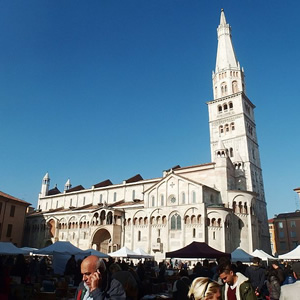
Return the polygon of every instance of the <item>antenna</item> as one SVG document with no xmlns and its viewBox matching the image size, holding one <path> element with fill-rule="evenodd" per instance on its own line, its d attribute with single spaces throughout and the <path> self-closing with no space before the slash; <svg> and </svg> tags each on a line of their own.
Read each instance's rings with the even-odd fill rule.
<svg viewBox="0 0 300 300">
<path fill-rule="evenodd" d="M 299 202 L 300 198 L 299 200 L 298 194 L 297 197 L 295 194 L 294 198 L 295 196 L 295 202 L 296 210 L 299 210 L 300 207 Z"/>
</svg>

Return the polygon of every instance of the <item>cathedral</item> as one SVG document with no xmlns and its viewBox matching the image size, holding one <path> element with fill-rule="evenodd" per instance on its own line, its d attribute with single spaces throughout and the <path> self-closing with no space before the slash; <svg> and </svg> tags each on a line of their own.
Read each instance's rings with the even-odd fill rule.
<svg viewBox="0 0 300 300">
<path fill-rule="evenodd" d="M 195 241 L 204 242 L 220 251 L 231 252 L 239 246 L 249 253 L 260 248 L 270 253 L 270 244 L 265 197 L 254 113 L 255 106 L 247 96 L 244 71 L 237 59 L 231 39 L 231 28 L 222 9 L 217 31 L 218 43 L 215 69 L 212 74 L 213 100 L 207 101 L 209 118 L 211 162 L 203 164 L 183 167 L 177 166 L 163 172 L 160 178 L 146 179 L 138 174 L 115 185 L 108 179 L 86 188 L 80 185 L 73 188 L 69 179 L 64 186 L 64 191 L 60 191 L 57 187 L 50 189 L 50 178 L 48 173 L 44 176 L 36 210 L 27 216 L 24 245 L 41 248 L 57 241 L 68 241 L 82 249 L 94 248 L 102 252 L 109 253 L 125 246 L 133 250 L 139 247 L 151 254 L 158 260 L 164 259 L 166 252 L 176 250 Z"/>
</svg>

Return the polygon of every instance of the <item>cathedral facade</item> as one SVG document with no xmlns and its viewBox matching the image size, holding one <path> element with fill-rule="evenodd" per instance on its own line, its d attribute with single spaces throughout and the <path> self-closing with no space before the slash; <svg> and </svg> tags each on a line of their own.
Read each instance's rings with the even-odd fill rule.
<svg viewBox="0 0 300 300">
<path fill-rule="evenodd" d="M 25 245 L 40 248 L 56 241 L 68 241 L 83 249 L 93 248 L 106 253 L 114 251 L 124 246 L 133 250 L 139 247 L 154 255 L 156 259 L 163 259 L 166 252 L 176 250 L 194 241 L 204 242 L 221 251 L 230 252 L 241 246 L 248 253 L 260 248 L 270 253 L 270 245 L 264 189 L 254 114 L 254 105 L 246 95 L 244 72 L 236 58 L 231 38 L 231 29 L 222 10 L 218 30 L 218 44 L 216 66 L 212 76 L 213 92 L 213 100 L 207 102 L 209 115 L 211 162 L 204 164 L 185 167 L 176 166 L 164 172 L 160 178 L 144 179 L 138 174 L 118 184 L 114 184 L 108 179 L 98 183 L 87 189 L 80 186 L 72 187 L 70 180 L 66 181 L 63 193 L 56 188 L 50 189 L 50 178 L 48 172 L 43 179 L 38 201 L 38 208 L 27 217 Z"/>
</svg>

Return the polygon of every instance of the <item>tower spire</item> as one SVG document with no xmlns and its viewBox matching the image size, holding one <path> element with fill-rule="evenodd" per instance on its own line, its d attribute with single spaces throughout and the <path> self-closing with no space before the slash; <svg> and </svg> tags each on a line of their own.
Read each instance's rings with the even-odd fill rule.
<svg viewBox="0 0 300 300">
<path fill-rule="evenodd" d="M 221 9 L 220 23 L 217 29 L 218 39 L 218 45 L 216 65 L 215 71 L 216 73 L 222 70 L 224 70 L 230 68 L 236 68 L 236 70 L 239 66 L 235 53 L 232 42 L 231 37 L 231 28 L 229 24 L 227 24 L 225 14 L 223 9 Z"/>
<path fill-rule="evenodd" d="M 218 42 L 215 71 L 213 75 L 214 99 L 216 99 L 242 91 L 245 93 L 245 89 L 244 74 L 236 57 L 231 37 L 231 26 L 227 23 L 224 11 L 222 8 L 220 18 L 220 23 L 217 29 Z"/>
</svg>

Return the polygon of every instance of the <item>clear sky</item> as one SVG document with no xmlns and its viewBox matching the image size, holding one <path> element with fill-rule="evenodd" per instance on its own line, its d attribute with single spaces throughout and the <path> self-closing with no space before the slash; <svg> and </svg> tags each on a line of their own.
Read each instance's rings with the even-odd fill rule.
<svg viewBox="0 0 300 300">
<path fill-rule="evenodd" d="M 43 176 L 49 171 L 52 189 L 56 183 L 61 192 L 68 177 L 74 186 L 81 184 L 86 188 L 108 178 L 115 184 L 140 173 L 144 179 L 160 177 L 164 170 L 176 165 L 185 166 L 211 162 L 210 153 L 207 102 L 212 99 L 211 73 L 215 66 L 217 43 L 216 29 L 219 23 L 221 7 L 225 10 L 227 21 L 232 27 L 233 42 L 238 59 L 245 70 L 247 90 L 247 95 L 256 106 L 256 121 L 269 217 L 282 212 L 299 210 L 299 200 L 293 189 L 300 186 L 300 155 L 299 122 L 300 102 L 298 89 L 300 64 L 299 54 L 300 38 L 299 21 L 300 1 L 250 0 L 223 1 L 213 0 L 31 0 L 0 0 L 0 134 L 1 138 L 0 157 L 0 190 L 31 203 L 36 206 Z"/>
</svg>

